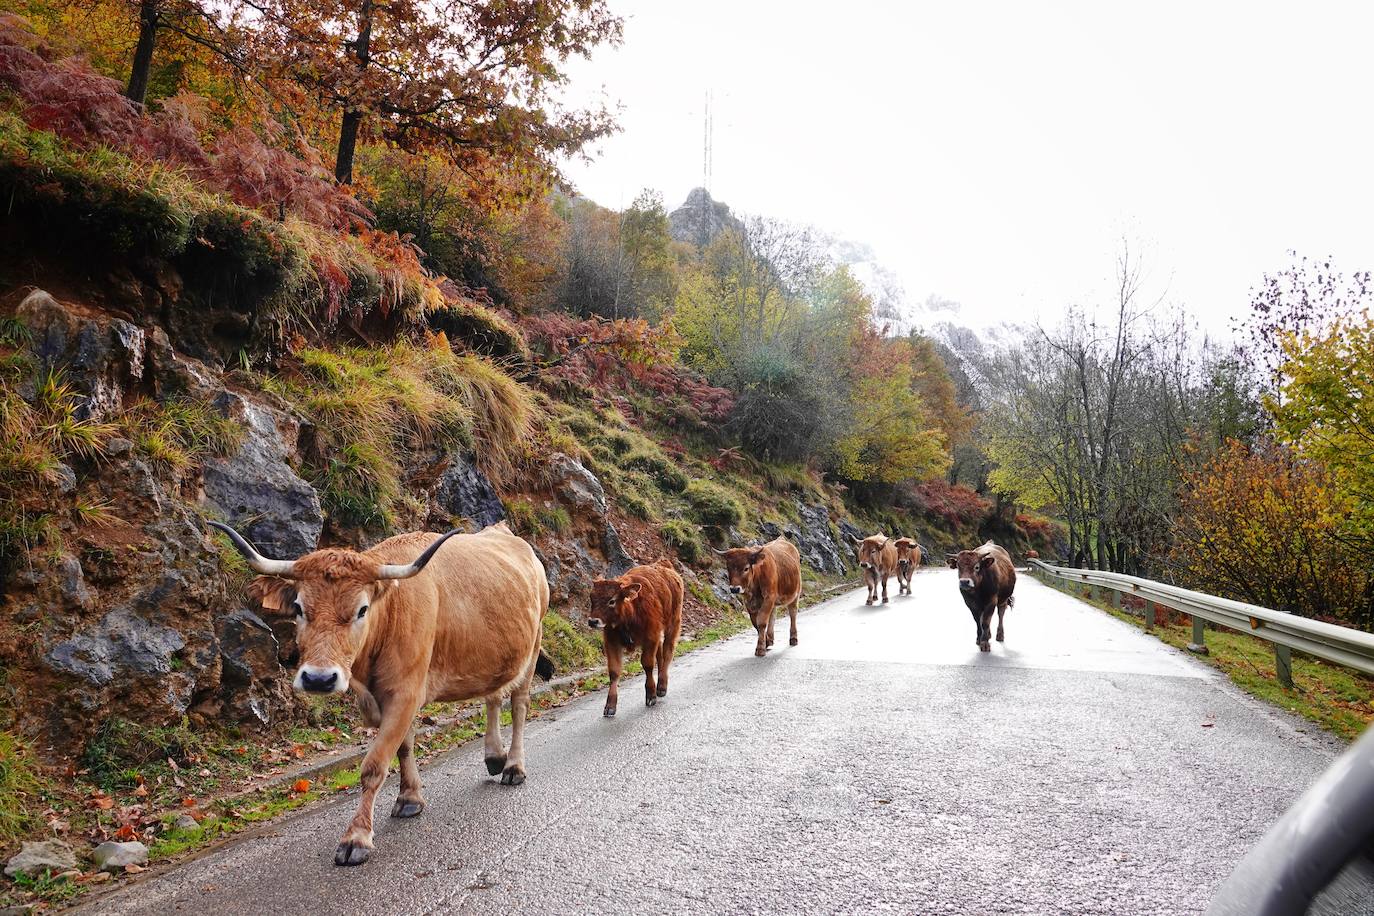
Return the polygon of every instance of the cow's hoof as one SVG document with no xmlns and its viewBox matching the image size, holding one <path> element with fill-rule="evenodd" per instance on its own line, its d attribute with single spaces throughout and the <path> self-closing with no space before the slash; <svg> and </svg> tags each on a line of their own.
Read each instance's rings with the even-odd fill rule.
<svg viewBox="0 0 1374 916">
<path fill-rule="evenodd" d="M 347 841 L 337 845 L 334 859 L 336 866 L 354 866 L 364 864 L 369 858 L 373 847 L 357 842 Z"/>
<path fill-rule="evenodd" d="M 789 640 L 789 646 L 795 646 L 799 644 L 798 638 L 792 636 Z"/>
<path fill-rule="evenodd" d="M 616 713 L 616 707 L 612 706 L 606 706 L 603 711 L 603 716 L 607 718 L 611 718 L 615 717 Z"/>
<path fill-rule="evenodd" d="M 885 605 L 885 604 L 889 603 L 889 599 L 886 597 L 884 597 L 881 602 L 881 603 Z"/>
<path fill-rule="evenodd" d="M 513 786 L 523 784 L 526 778 L 525 770 L 522 766 L 512 764 L 504 770 L 501 776 L 500 784 Z"/>
<path fill-rule="evenodd" d="M 654 693 L 646 694 L 646 706 L 653 707 L 657 702 L 657 697 Z"/>
<path fill-rule="evenodd" d="M 483 758 L 489 775 L 495 776 L 501 773 L 505 767 L 506 759 L 505 755 L 489 756 Z"/>
<path fill-rule="evenodd" d="M 866 606 L 872 606 L 874 602 L 873 603 L 873 599 L 869 599 L 867 600 L 866 601 Z"/>
<path fill-rule="evenodd" d="M 755 653 L 755 657 L 764 657 L 768 651 L 765 648 L 756 648 Z"/>
<path fill-rule="evenodd" d="M 402 799 L 398 798 L 393 807 L 391 813 L 391 817 L 396 818 L 409 818 L 417 816 L 424 810 L 425 804 L 423 800 Z"/>
<path fill-rule="evenodd" d="M 667 686 L 659 686 L 656 691 L 658 697 L 665 697 L 668 691 Z"/>
<path fill-rule="evenodd" d="M 979 643 L 979 647 L 980 651 L 985 652 L 990 652 L 990 645 L 987 643 Z"/>
<path fill-rule="evenodd" d="M 1004 642 L 1005 638 L 1003 633 L 999 632 L 996 636 L 996 640 L 999 642 Z"/>
</svg>

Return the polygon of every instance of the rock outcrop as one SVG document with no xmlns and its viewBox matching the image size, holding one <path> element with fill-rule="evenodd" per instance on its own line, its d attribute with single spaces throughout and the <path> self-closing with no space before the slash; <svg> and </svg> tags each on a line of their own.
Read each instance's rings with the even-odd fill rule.
<svg viewBox="0 0 1374 916">
<path fill-rule="evenodd" d="M 732 214 L 728 206 L 713 199 L 707 190 L 699 187 L 692 190 L 683 204 L 669 215 L 669 226 L 671 237 L 676 241 L 690 243 L 699 249 L 704 248 L 721 233 L 729 229 L 743 231 L 743 223 Z"/>
<path fill-rule="evenodd" d="M 320 500 L 315 490 L 295 472 L 291 463 L 300 426 L 295 418 L 232 392 L 222 391 L 214 402 L 215 409 L 240 425 L 246 434 L 236 452 L 228 457 L 208 459 L 203 468 L 203 488 L 208 501 L 265 555 L 292 559 L 317 548 L 324 521 Z"/>
<path fill-rule="evenodd" d="M 439 477 L 433 496 L 434 500 L 447 516 L 471 519 L 479 529 L 506 519 L 506 512 L 494 487 L 469 456 L 454 454 L 441 459 L 447 462 L 447 466 Z"/>
<path fill-rule="evenodd" d="M 807 505 L 799 499 L 796 504 L 801 524 L 778 524 L 767 521 L 760 525 L 761 533 L 769 539 L 785 535 L 796 544 L 803 563 L 821 572 L 832 575 L 843 575 L 850 569 L 852 553 L 836 535 L 836 527 L 831 524 L 831 512 L 825 505 Z M 849 524 L 847 520 L 841 520 L 841 526 Z"/>
</svg>

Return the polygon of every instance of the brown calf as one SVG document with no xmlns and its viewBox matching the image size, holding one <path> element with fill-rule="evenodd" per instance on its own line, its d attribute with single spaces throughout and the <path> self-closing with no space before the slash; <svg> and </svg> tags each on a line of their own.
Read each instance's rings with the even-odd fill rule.
<svg viewBox="0 0 1374 916">
<path fill-rule="evenodd" d="M 762 658 L 774 642 L 774 609 L 780 606 L 787 607 L 790 619 L 790 645 L 798 645 L 797 613 L 801 587 L 800 555 L 796 547 L 784 538 L 780 537 L 762 546 L 714 551 L 724 558 L 731 593 L 743 596 L 746 611 L 758 633 L 755 655 Z"/>
<path fill-rule="evenodd" d="M 669 668 L 680 632 L 684 594 L 683 579 L 672 567 L 661 560 L 659 564 L 633 568 L 618 578 L 597 580 L 593 583 L 587 617 L 588 625 L 594 629 L 601 629 L 610 682 L 604 713 L 607 718 L 616 714 L 624 650 L 641 649 L 645 679 L 645 705 L 652 706 L 668 692 Z"/>
<path fill-rule="evenodd" d="M 997 641 L 1004 641 L 1004 613 L 1014 602 L 1013 593 L 1016 581 L 1016 573 L 1008 553 L 1001 547 L 989 541 L 974 550 L 964 550 L 955 555 L 951 563 L 958 571 L 960 592 L 976 623 L 976 642 L 980 651 L 990 651 L 990 626 L 994 608 L 998 615 Z"/>
<path fill-rule="evenodd" d="M 920 566 L 922 558 L 922 549 L 918 543 L 911 538 L 900 537 L 894 542 L 897 552 L 897 575 L 899 583 L 899 594 L 912 594 L 911 581 L 915 569 Z"/>
<path fill-rule="evenodd" d="M 865 582 L 868 589 L 866 604 L 871 606 L 877 600 L 880 580 L 881 580 L 882 604 L 888 603 L 887 586 L 888 579 L 896 572 L 898 563 L 898 550 L 892 539 L 882 534 L 875 534 L 862 540 L 850 536 L 857 547 L 859 565 L 863 571 Z"/>
<path fill-rule="evenodd" d="M 414 751 L 414 716 L 426 702 L 486 698 L 485 766 L 505 784 L 516 785 L 526 780 L 523 735 L 533 675 L 550 678 L 554 667 L 540 651 L 542 617 L 548 608 L 549 590 L 544 571 L 530 546 L 499 523 L 474 535 L 414 533 L 393 537 L 364 552 L 345 549 L 320 549 L 293 561 L 266 559 L 228 526 L 212 523 L 227 534 L 258 575 L 249 592 L 268 610 L 294 613 L 301 661 L 295 680 L 296 689 L 314 693 L 357 693 L 364 718 L 379 728 L 360 769 L 360 806 L 334 852 L 337 866 L 365 863 L 373 847 L 373 807 L 393 756 L 400 760 L 401 786 L 392 817 L 413 817 L 425 806 Z M 501 700 L 510 693 L 513 731 L 508 755 L 503 746 L 500 721 Z"/>
</svg>

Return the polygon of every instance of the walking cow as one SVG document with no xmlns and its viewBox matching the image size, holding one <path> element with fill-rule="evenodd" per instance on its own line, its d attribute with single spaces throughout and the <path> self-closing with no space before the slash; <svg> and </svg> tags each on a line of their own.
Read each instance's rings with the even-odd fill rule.
<svg viewBox="0 0 1374 916">
<path fill-rule="evenodd" d="M 857 548 L 859 564 L 863 572 L 868 592 L 866 604 L 871 606 L 877 599 L 881 579 L 882 604 L 888 603 L 887 586 L 888 579 L 898 570 L 898 550 L 894 541 L 883 534 L 875 534 L 861 540 L 850 535 Z"/>
<path fill-rule="evenodd" d="M 549 605 L 549 589 L 543 568 L 529 544 L 512 534 L 503 522 L 473 535 L 413 533 L 392 537 L 366 551 L 321 548 L 296 560 L 265 559 L 232 528 L 211 522 L 224 532 L 258 575 L 249 586 L 250 593 L 267 610 L 294 614 L 301 662 L 294 681 L 296 689 L 319 694 L 355 692 L 365 723 L 379 728 L 360 769 L 360 806 L 334 852 L 337 866 L 365 863 L 373 850 L 373 807 L 393 756 L 400 760 L 401 786 L 391 817 L 417 816 L 425 807 L 414 751 L 414 718 L 420 707 L 434 701 L 486 700 L 485 764 L 489 775 L 500 775 L 502 784 L 517 785 L 526 780 L 523 734 L 534 674 L 549 679 L 554 665 L 540 651 L 542 618 Z M 511 694 L 512 736 L 508 754 L 501 739 L 501 701 Z"/>
<path fill-rule="evenodd" d="M 899 537 L 895 542 L 897 553 L 897 575 L 899 583 L 899 595 L 912 593 L 911 581 L 915 570 L 922 562 L 922 549 L 918 543 L 911 538 Z"/>
<path fill-rule="evenodd" d="M 762 658 L 774 643 L 774 609 L 780 606 L 787 607 L 790 619 L 790 645 L 798 645 L 797 614 L 801 588 L 800 555 L 796 547 L 784 538 L 780 537 L 764 545 L 715 551 L 724 558 L 731 594 L 742 595 L 746 611 L 758 633 L 755 655 Z"/>
<path fill-rule="evenodd" d="M 974 550 L 963 550 L 951 558 L 950 565 L 958 570 L 960 592 L 975 621 L 977 645 L 982 652 L 990 651 L 991 619 L 994 609 L 998 615 L 997 641 L 1004 641 L 1003 619 L 1005 612 L 1014 602 L 1013 593 L 1016 581 L 1016 573 L 1008 553 L 1001 547 L 989 541 Z"/>
<path fill-rule="evenodd" d="M 669 565 L 660 560 L 660 564 L 634 567 L 619 578 L 596 580 L 592 586 L 587 621 L 590 628 L 602 630 L 604 650 L 610 680 L 604 715 L 611 718 L 616 714 L 624 651 L 639 648 L 642 653 L 642 664 L 645 675 L 645 705 L 652 706 L 668 692 L 669 668 L 680 633 L 684 590 L 682 577 Z"/>
</svg>

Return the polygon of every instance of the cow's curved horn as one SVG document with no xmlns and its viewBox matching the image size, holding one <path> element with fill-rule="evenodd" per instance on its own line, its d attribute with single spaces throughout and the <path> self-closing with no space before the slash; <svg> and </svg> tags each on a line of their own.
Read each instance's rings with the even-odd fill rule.
<svg viewBox="0 0 1374 916">
<path fill-rule="evenodd" d="M 226 534 L 252 570 L 262 575 L 291 578 L 295 561 L 289 561 L 265 558 L 241 535 L 231 527 L 216 521 L 208 521 L 210 525 Z"/>
<path fill-rule="evenodd" d="M 421 572 L 443 544 L 452 536 L 463 533 L 462 529 L 453 529 L 443 535 L 429 546 L 416 560 L 409 564 L 385 564 L 380 567 L 378 580 L 409 578 Z"/>
<path fill-rule="evenodd" d="M 722 556 L 727 554 L 729 550 L 722 550 L 711 547 L 712 551 L 718 555 Z"/>
</svg>

